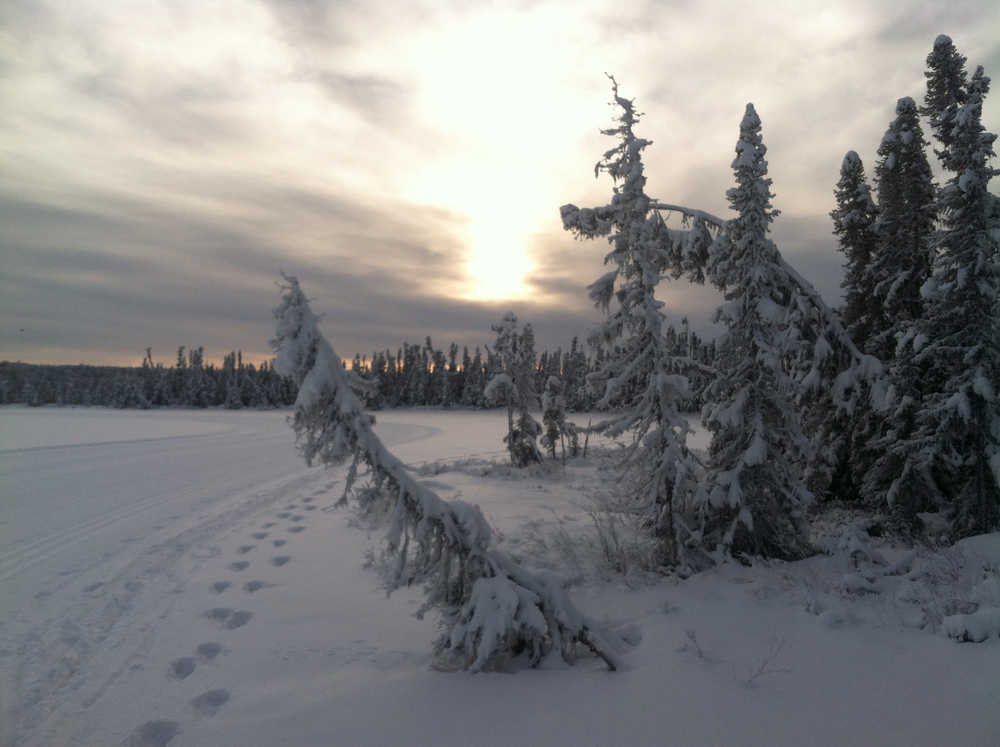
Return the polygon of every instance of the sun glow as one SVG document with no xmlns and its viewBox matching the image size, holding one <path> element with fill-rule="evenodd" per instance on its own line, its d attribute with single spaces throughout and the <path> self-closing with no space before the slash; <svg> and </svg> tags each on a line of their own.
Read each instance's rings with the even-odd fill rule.
<svg viewBox="0 0 1000 747">
<path fill-rule="evenodd" d="M 555 37 L 544 29 L 566 22 L 561 13 L 541 7 L 528 11 L 491 9 L 451 13 L 425 34 L 408 39 L 407 57 L 421 73 L 413 80 L 412 112 L 435 137 L 428 140 L 425 152 L 401 178 L 403 193 L 415 202 L 440 205 L 468 220 L 462 232 L 466 279 L 458 293 L 471 300 L 522 298 L 530 292 L 530 276 L 534 269 L 532 237 L 558 224 L 559 178 L 550 169 L 539 168 L 562 143 L 566 132 L 573 132 L 573 122 L 594 118 L 579 115 L 577 100 L 585 97 L 562 97 L 569 72 L 560 48 L 567 37 Z"/>
<path fill-rule="evenodd" d="M 485 222 L 473 225 L 469 243 L 470 253 L 466 269 L 471 281 L 467 297 L 478 300 L 489 300 L 516 298 L 528 294 L 525 279 L 532 269 L 532 263 L 523 245 L 524 237 L 522 233 Z"/>
</svg>

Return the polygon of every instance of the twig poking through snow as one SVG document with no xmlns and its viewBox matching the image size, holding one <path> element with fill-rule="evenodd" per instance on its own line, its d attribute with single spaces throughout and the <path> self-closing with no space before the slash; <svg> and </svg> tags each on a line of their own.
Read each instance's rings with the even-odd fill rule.
<svg viewBox="0 0 1000 747">
<path fill-rule="evenodd" d="M 742 684 L 748 688 L 754 687 L 758 679 L 765 676 L 777 674 L 786 674 L 791 673 L 792 669 L 775 666 L 775 662 L 785 646 L 786 638 L 772 638 L 767 651 L 757 664 L 748 669 L 746 677 L 742 680 Z"/>
</svg>

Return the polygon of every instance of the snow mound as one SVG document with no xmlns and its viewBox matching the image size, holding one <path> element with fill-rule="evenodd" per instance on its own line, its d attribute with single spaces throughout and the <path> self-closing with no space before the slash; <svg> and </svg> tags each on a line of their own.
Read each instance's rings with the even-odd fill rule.
<svg viewBox="0 0 1000 747">
<path fill-rule="evenodd" d="M 963 642 L 982 642 L 990 638 L 1000 637 L 1000 607 L 982 607 L 973 613 L 955 615 L 944 618 L 943 629 L 948 636 Z"/>
</svg>

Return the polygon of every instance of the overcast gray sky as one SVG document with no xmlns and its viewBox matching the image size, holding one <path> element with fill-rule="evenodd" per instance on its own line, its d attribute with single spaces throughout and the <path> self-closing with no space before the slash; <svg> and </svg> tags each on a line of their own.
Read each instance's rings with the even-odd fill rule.
<svg viewBox="0 0 1000 747">
<path fill-rule="evenodd" d="M 608 71 L 645 114 L 638 132 L 655 142 L 647 151 L 647 191 L 656 198 L 726 214 L 725 192 L 732 182 L 730 164 L 744 106 L 752 100 L 761 116 L 779 217 L 773 230 L 780 249 L 836 305 L 841 266 L 827 218 L 843 153 L 858 150 L 870 175 L 876 149 L 900 96 L 923 97 L 924 60 L 937 33 L 948 33 L 968 59 L 1000 79 L 1000 4 L 992 0 L 728 2 L 422 2 L 282 0 L 3 1 L 0 11 L 0 360 L 139 363 L 146 346 L 169 365 L 178 345 L 203 345 L 212 360 L 237 347 L 254 359 L 268 358 L 278 270 L 298 275 L 337 350 L 345 356 L 432 336 L 436 344 L 489 342 L 489 324 L 509 307 L 534 325 L 542 345 L 565 344 L 596 320 L 583 288 L 601 273 L 606 244 L 575 241 L 561 230 L 558 207 L 569 201 L 585 207 L 608 202 L 611 182 L 593 177 L 593 165 L 611 142 L 598 133 L 610 123 Z M 669 316 L 705 327 L 714 299 L 678 280 L 663 287 Z M 1000 128 L 1000 92 L 994 91 L 983 114 L 989 130 Z"/>
</svg>

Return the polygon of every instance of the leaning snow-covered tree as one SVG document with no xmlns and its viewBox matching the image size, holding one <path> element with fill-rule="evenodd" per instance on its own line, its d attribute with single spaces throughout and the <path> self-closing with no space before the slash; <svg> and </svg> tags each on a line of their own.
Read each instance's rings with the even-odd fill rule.
<svg viewBox="0 0 1000 747">
<path fill-rule="evenodd" d="M 380 501 L 391 520 L 385 543 L 388 556 L 384 580 L 389 591 L 416 582 L 425 584 L 426 600 L 417 616 L 437 608 L 443 629 L 435 649 L 476 672 L 510 655 L 525 652 L 532 664 L 567 659 L 577 643 L 588 648 L 615 670 L 623 642 L 610 631 L 604 631 L 574 607 L 557 576 L 529 571 L 493 545 L 493 533 L 479 508 L 458 500 L 446 501 L 414 478 L 406 466 L 387 450 L 373 430 L 373 418 L 365 412 L 339 357 L 318 329 L 318 321 L 295 277 L 283 276 L 281 304 L 276 308 L 275 370 L 297 382 L 299 390 L 290 422 L 305 461 L 333 465 L 349 462 L 344 499 L 354 492 L 362 502 Z M 368 468 L 372 485 L 363 490 L 354 491 L 359 466 Z"/>
<path fill-rule="evenodd" d="M 803 514 L 810 497 L 802 473 L 809 445 L 802 431 L 799 411 L 789 393 L 795 388 L 782 362 L 787 352 L 794 291 L 778 259 L 778 250 L 767 234 L 777 211 L 773 209 L 760 120 L 752 104 L 747 104 L 733 163 L 737 185 L 726 193 L 736 217 L 730 221 L 721 241 L 713 243 L 709 275 L 724 281 L 725 301 L 715 315 L 728 329 L 717 343 L 719 376 L 709 387 L 710 404 L 706 405 L 703 420 L 713 435 L 709 451 L 710 493 L 703 512 L 706 536 L 724 551 L 791 559 L 802 557 L 810 552 Z"/>
<path fill-rule="evenodd" d="M 671 233 L 658 213 L 651 209 L 651 200 L 646 194 L 641 152 L 652 142 L 637 136 L 634 129 L 639 119 L 633 101 L 619 95 L 617 82 L 611 77 L 615 105 L 620 109 L 615 127 L 601 131 L 618 141 L 595 167 L 595 175 L 605 171 L 612 179 L 614 192 L 610 205 L 584 211 L 567 204 L 561 210 L 565 227 L 581 239 L 606 235 L 612 248 L 603 261 L 615 267 L 588 287 L 592 301 L 608 315 L 592 334 L 592 342 L 615 349 L 600 370 L 590 375 L 589 381 L 604 392 L 598 406 L 615 409 L 616 413 L 593 428 L 614 437 L 630 432 L 633 442 L 624 462 L 636 501 L 630 509 L 646 515 L 659 541 L 659 562 L 668 565 L 676 563 L 690 533 L 682 533 L 681 510 L 692 503 L 697 489 L 696 464 L 685 443 L 691 426 L 678 411 L 679 404 L 690 396 L 685 370 L 696 363 L 674 355 L 665 341 L 666 322 L 662 302 L 655 297 L 655 289 L 671 264 Z"/>
</svg>

